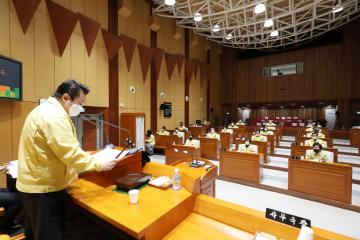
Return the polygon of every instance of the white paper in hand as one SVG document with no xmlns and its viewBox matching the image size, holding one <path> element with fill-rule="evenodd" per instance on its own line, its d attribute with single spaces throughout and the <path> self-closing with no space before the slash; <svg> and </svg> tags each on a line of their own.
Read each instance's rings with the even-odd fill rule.
<svg viewBox="0 0 360 240">
<path fill-rule="evenodd" d="M 16 179 L 18 175 L 18 160 L 13 160 L 15 161 L 10 161 L 8 166 L 7 169 L 8 174 L 11 175 L 12 178 Z"/>
<path fill-rule="evenodd" d="M 96 158 L 99 159 L 113 159 L 120 160 L 127 155 L 128 151 L 128 150 L 123 151 L 121 155 L 119 157 L 118 155 L 120 154 L 121 150 L 113 149 L 106 148 L 92 155 Z"/>
</svg>

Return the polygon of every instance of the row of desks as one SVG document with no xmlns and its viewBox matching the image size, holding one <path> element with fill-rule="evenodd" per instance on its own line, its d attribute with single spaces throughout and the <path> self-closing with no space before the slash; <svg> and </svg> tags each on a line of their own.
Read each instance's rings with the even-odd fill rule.
<svg viewBox="0 0 360 240">
<path fill-rule="evenodd" d="M 323 163 L 304 160 L 297 160 L 290 158 L 288 166 L 288 190 L 290 190 L 320 197 L 330 200 L 334 200 L 351 204 L 352 182 L 352 167 L 346 164 L 328 163 Z M 260 154 L 234 152 L 229 151 L 227 152 L 222 152 L 220 158 L 220 176 L 228 177 L 244 181 L 247 181 L 260 184 L 262 177 Z"/>
<path fill-rule="evenodd" d="M 125 157 L 114 169 L 105 173 L 91 172 L 82 175 L 80 179 L 74 182 L 70 188 L 69 192 L 74 203 L 84 210 L 87 214 L 95 216 L 100 219 L 100 225 L 109 226 L 125 239 L 216 239 L 253 239 L 256 231 L 263 231 L 276 236 L 280 239 L 296 239 L 299 233 L 299 229 L 266 219 L 264 213 L 210 197 L 200 193 L 200 185 L 201 179 L 208 175 L 208 171 L 201 169 L 187 169 L 186 165 L 180 162 L 173 166 L 164 165 L 153 163 L 148 163 L 143 167 L 141 167 L 140 153 Z M 111 183 L 115 177 L 120 177 L 127 172 L 141 171 L 156 176 L 171 176 L 175 167 L 181 168 L 182 176 L 181 180 L 182 190 L 176 191 L 171 189 L 163 190 L 147 186 L 140 190 L 139 201 L 137 205 L 130 205 L 128 195 L 113 191 L 114 187 Z M 347 240 L 351 238 L 314 227 L 312 227 L 315 233 L 314 239 L 319 240 Z M 216 166 L 211 168 L 211 171 L 217 171 Z"/>
</svg>

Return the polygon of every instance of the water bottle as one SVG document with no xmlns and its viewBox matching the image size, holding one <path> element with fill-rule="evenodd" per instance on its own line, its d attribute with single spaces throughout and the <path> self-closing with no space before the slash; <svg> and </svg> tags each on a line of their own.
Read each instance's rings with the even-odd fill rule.
<svg viewBox="0 0 360 240">
<path fill-rule="evenodd" d="M 181 183 L 181 177 L 179 173 L 179 169 L 177 168 L 175 168 L 174 171 L 173 179 L 173 183 L 172 186 L 173 190 L 180 190 L 181 188 L 180 181 Z"/>
</svg>

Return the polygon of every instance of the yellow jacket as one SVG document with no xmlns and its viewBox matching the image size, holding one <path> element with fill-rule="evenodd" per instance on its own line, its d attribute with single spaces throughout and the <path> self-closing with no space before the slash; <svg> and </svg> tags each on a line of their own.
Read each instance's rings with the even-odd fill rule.
<svg viewBox="0 0 360 240">
<path fill-rule="evenodd" d="M 317 154 L 313 151 L 306 151 L 306 156 L 304 157 L 308 160 L 315 161 L 319 161 L 319 162 L 323 161 L 327 162 L 329 161 L 328 158 L 326 151 L 321 151 Z"/>
<path fill-rule="evenodd" d="M 314 139 L 310 139 L 305 141 L 305 146 L 309 146 L 312 147 L 315 142 Z M 327 146 L 327 142 L 320 139 L 317 139 L 317 142 L 322 145 L 322 147 L 326 148 Z"/>
<path fill-rule="evenodd" d="M 96 159 L 81 149 L 76 134 L 75 128 L 68 114 L 56 98 L 50 97 L 47 101 L 38 106 L 30 112 L 26 119 L 21 133 L 18 156 L 19 162 L 19 169 L 17 183 L 17 189 L 22 192 L 33 193 L 44 193 L 58 191 L 62 190 L 68 187 L 71 182 L 77 178 L 77 174 L 82 171 L 95 170 L 101 170 L 103 167 L 102 161 Z"/>
<path fill-rule="evenodd" d="M 251 141 L 259 141 L 266 142 L 267 141 L 267 137 L 262 135 L 258 136 L 254 135 L 251 137 Z"/>
<path fill-rule="evenodd" d="M 155 142 L 155 138 L 153 134 L 151 134 L 149 138 L 146 139 L 146 143 L 148 144 L 152 144 L 155 145 L 156 141 Z"/>
<path fill-rule="evenodd" d="M 250 144 L 247 148 L 245 144 L 239 144 L 238 151 L 241 152 L 252 153 L 256 153 L 258 152 L 257 147 L 256 145 Z"/>
<path fill-rule="evenodd" d="M 160 135 L 170 136 L 169 135 L 171 134 L 167 131 L 165 130 L 161 130 L 157 133 Z"/>
<path fill-rule="evenodd" d="M 184 145 L 185 146 L 191 146 L 197 148 L 201 147 L 200 146 L 200 141 L 195 139 L 192 140 L 188 139 L 187 139 Z"/>
<path fill-rule="evenodd" d="M 207 134 L 206 137 L 209 138 L 214 138 L 220 140 L 220 134 L 216 133 L 211 133 L 211 132 Z"/>
</svg>

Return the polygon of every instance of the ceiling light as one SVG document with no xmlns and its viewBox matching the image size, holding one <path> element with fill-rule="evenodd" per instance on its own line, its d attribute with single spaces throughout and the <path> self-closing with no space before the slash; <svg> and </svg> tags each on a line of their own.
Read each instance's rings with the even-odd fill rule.
<svg viewBox="0 0 360 240">
<path fill-rule="evenodd" d="M 198 12 L 197 11 L 194 15 L 194 21 L 200 22 L 201 20 L 202 22 L 202 14 Z"/>
<path fill-rule="evenodd" d="M 169 6 L 171 6 L 175 5 L 176 1 L 174 0 L 165 0 L 165 4 Z"/>
<path fill-rule="evenodd" d="M 256 5 L 254 11 L 257 15 L 258 14 L 265 12 L 266 8 L 265 10 L 265 6 L 262 2 L 261 4 Z"/>
<path fill-rule="evenodd" d="M 277 30 L 273 31 L 272 31 L 270 35 L 272 37 L 277 37 L 279 33 L 278 32 Z"/>
<path fill-rule="evenodd" d="M 343 10 L 343 6 L 340 4 L 338 4 L 334 7 L 333 8 L 332 12 L 335 13 L 337 13 Z"/>
<path fill-rule="evenodd" d="M 304 108 L 303 104 L 301 107 L 302 108 Z"/>
<path fill-rule="evenodd" d="M 225 37 L 226 40 L 231 40 L 232 38 L 232 34 L 230 33 L 226 35 L 228 36 Z"/>
<path fill-rule="evenodd" d="M 214 25 L 214 26 L 212 30 L 214 31 L 212 32 L 219 32 L 220 30 L 220 28 L 218 24 Z"/>
<path fill-rule="evenodd" d="M 269 19 L 264 22 L 264 27 L 269 27 L 273 26 L 273 20 L 271 19 Z"/>
</svg>

